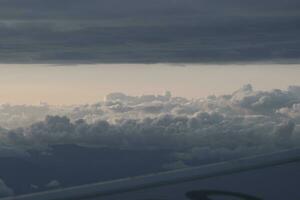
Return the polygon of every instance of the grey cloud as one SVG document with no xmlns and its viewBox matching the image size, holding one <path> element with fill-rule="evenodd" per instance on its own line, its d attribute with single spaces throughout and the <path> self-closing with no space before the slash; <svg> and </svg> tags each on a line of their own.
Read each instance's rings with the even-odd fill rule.
<svg viewBox="0 0 300 200">
<path fill-rule="evenodd" d="M 223 117 L 217 114 L 202 113 L 194 117 L 178 117 L 166 115 L 153 119 L 147 118 L 141 121 L 135 120 L 126 120 L 119 124 L 115 125 L 110 124 L 105 121 L 101 121 L 94 124 L 89 125 L 83 122 L 74 124 L 71 123 L 64 118 L 58 117 L 48 117 L 46 121 L 39 124 L 35 124 L 23 131 L 21 140 L 10 142 L 18 146 L 23 146 L 27 144 L 31 147 L 35 145 L 46 145 L 68 143 L 97 146 L 107 146 L 112 148 L 149 149 L 153 148 L 158 149 L 173 149 L 173 151 L 183 151 L 186 149 L 192 149 L 198 147 L 205 147 L 214 151 L 224 149 L 230 152 L 232 148 L 239 152 L 239 148 L 252 149 L 269 148 L 269 150 L 278 150 L 282 148 L 286 148 L 286 145 L 282 146 L 283 141 L 290 148 L 294 146 L 287 140 L 295 134 L 300 134 L 293 132 L 293 126 L 289 124 L 278 127 L 275 125 L 283 120 L 276 120 L 268 118 L 263 120 L 252 118 L 251 121 L 247 118 L 242 117 L 238 118 Z M 282 142 L 278 143 L 278 137 Z M 9 137 L 10 140 L 16 139 Z M 226 156 L 221 158 L 228 159 Z M 13 132 L 8 133 L 13 135 Z"/>
<path fill-rule="evenodd" d="M 172 97 L 171 93 L 167 91 L 165 94 L 166 95 L 156 95 L 158 96 L 152 95 L 132 96 L 129 96 L 125 94 L 121 93 L 112 93 L 106 96 L 106 100 L 109 102 L 112 102 L 119 101 L 131 104 L 136 104 L 148 102 L 159 101 L 168 101 Z"/>
<path fill-rule="evenodd" d="M 276 111 L 277 109 L 294 104 L 295 102 L 299 102 L 299 98 L 295 93 L 295 92 L 289 90 L 285 91 L 279 90 L 275 90 L 268 92 L 261 92 L 263 91 L 257 92 L 253 91 L 251 87 L 249 85 L 236 92 L 235 92 L 231 98 L 233 102 L 239 104 L 242 108 L 246 108 L 259 113 L 259 112 L 272 113 Z"/>
<path fill-rule="evenodd" d="M 99 63 L 113 62 L 118 63 L 122 62 L 129 63 L 178 62 L 240 62 L 263 61 L 271 61 L 298 62 L 299 56 L 299 29 L 297 24 L 298 18 L 296 19 L 274 19 L 274 23 L 264 22 L 254 22 L 251 20 L 244 20 L 230 21 L 224 24 L 219 24 L 216 22 L 197 22 L 190 25 L 173 24 L 169 25 L 169 22 L 161 25 L 156 22 L 152 25 L 147 26 L 133 25 L 122 27 L 107 27 L 100 25 L 94 25 L 71 30 L 63 30 L 49 26 L 48 23 L 35 27 L 37 25 L 29 26 L 18 26 L 15 28 L 4 28 L 0 31 L 2 50 L 0 53 L 0 59 L 2 63 L 58 63 Z M 69 22 L 64 27 L 70 27 Z M 147 22 L 141 22 L 141 24 L 147 24 Z M 118 24 L 123 22 L 113 22 Z"/>
<path fill-rule="evenodd" d="M 244 12 L 249 15 L 264 11 L 266 14 L 268 13 L 285 12 L 298 10 L 300 6 L 298 0 L 289 0 L 283 2 L 279 0 L 247 0 L 243 1 L 233 0 L 222 1 L 214 0 L 134 0 L 128 0 L 124 1 L 120 0 L 89 0 L 89 2 L 82 0 L 65 0 L 61 1 L 55 0 L 27 0 L 26 3 L 21 0 L 1 0 L 1 17 L 14 18 L 50 18 L 83 18 L 116 17 L 143 16 L 160 15 L 191 14 L 200 13 L 203 15 L 230 15 L 232 13 L 241 15 Z"/>
<path fill-rule="evenodd" d="M 288 90 L 256 91 L 249 85 L 247 85 L 229 95 L 217 96 L 211 96 L 207 98 L 190 100 L 172 96 L 168 93 L 165 95 L 133 97 L 122 94 L 115 94 L 109 95 L 105 102 L 100 102 L 94 105 L 85 105 L 65 108 L 61 107 L 60 116 L 48 116 L 44 121 L 36 122 L 29 126 L 17 129 L 2 129 L 0 133 L 1 144 L 25 151 L 31 148 L 39 149 L 43 152 L 52 145 L 59 144 L 75 144 L 89 146 L 104 146 L 112 148 L 127 148 L 136 150 L 143 149 L 165 149 L 174 152 L 175 163 L 165 167 L 179 166 L 180 162 L 187 164 L 192 160 L 197 160 L 204 163 L 236 158 L 249 155 L 271 152 L 282 149 L 300 147 L 300 122 L 296 116 L 300 116 L 296 101 L 300 100 L 297 90 L 289 88 Z"/>
<path fill-rule="evenodd" d="M 275 132 L 280 139 L 280 141 L 285 141 L 290 138 L 291 138 L 292 135 L 295 129 L 295 124 L 294 122 L 289 120 L 289 121 L 281 123 L 275 131 Z"/>
<path fill-rule="evenodd" d="M 261 1 L 244 1 L 232 0 L 228 1 L 188 0 L 157 0 L 153 1 L 145 0 L 91 0 L 87 3 L 81 0 L 70 1 L 36 0 L 29 0 L 25 3 L 20 0 L 5 0 L 0 2 L 0 62 L 5 63 L 75 63 L 132 62 L 136 63 L 171 62 L 177 63 L 192 62 L 241 62 L 262 61 L 285 62 L 299 62 L 299 14 L 300 6 L 298 0 L 280 1 L 265 0 Z"/>
<path fill-rule="evenodd" d="M 147 113 L 159 113 L 163 112 L 163 107 L 164 109 L 163 105 L 159 104 L 154 105 L 156 104 L 152 105 L 143 106 L 142 110 Z"/>
<path fill-rule="evenodd" d="M 288 88 L 288 90 L 258 91 L 253 90 L 250 85 L 247 85 L 229 95 L 215 96 L 210 96 L 206 98 L 190 100 L 179 97 L 174 97 L 168 92 L 164 95 L 152 95 L 130 96 L 120 93 L 114 93 L 107 96 L 105 101 L 89 105 L 67 106 L 51 106 L 47 105 L 35 106 L 18 106 L 2 105 L 0 108 L 1 112 L 0 117 L 0 125 L 5 128 L 9 129 L 24 126 L 28 126 L 33 123 L 42 120 L 48 115 L 67 116 L 73 122 L 80 119 L 84 119 L 88 123 L 93 123 L 99 120 L 108 121 L 114 123 L 119 120 L 126 119 L 136 119 L 151 118 L 166 114 L 177 116 L 195 116 L 199 113 L 203 112 L 212 113 L 219 113 L 223 115 L 230 115 L 234 116 L 245 115 L 265 115 L 269 116 L 276 115 L 280 115 L 295 119 L 297 116 L 300 97 L 296 86 Z"/>
<path fill-rule="evenodd" d="M 295 121 L 300 122 L 300 104 L 294 104 L 290 107 L 284 107 L 277 110 L 277 113 L 279 113 L 293 119 L 293 120 L 297 120 Z"/>
</svg>

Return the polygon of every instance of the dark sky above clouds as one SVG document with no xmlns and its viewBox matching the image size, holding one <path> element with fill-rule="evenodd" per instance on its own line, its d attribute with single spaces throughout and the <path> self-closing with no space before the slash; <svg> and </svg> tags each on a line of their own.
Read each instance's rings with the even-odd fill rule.
<svg viewBox="0 0 300 200">
<path fill-rule="evenodd" d="M 253 61 L 298 62 L 300 55 L 300 2 L 296 0 L 195 0 L 0 0 L 0 63 L 69 63 L 138 62 L 146 63 L 167 62 L 243 62 Z"/>
</svg>

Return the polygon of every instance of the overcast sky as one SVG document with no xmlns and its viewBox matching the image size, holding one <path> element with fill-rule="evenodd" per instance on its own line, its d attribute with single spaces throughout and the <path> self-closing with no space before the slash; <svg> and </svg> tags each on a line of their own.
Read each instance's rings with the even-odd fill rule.
<svg viewBox="0 0 300 200">
<path fill-rule="evenodd" d="M 122 63 L 189 62 L 236 62 L 261 61 L 284 62 L 297 62 L 300 54 L 300 2 L 295 0 L 159 0 L 6 0 L 0 0 L 0 63 L 99 63 L 108 62 Z"/>
</svg>

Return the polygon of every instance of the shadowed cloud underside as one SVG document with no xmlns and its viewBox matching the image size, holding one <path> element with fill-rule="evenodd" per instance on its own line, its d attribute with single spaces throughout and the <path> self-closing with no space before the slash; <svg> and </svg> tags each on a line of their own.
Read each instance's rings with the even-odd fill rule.
<svg viewBox="0 0 300 200">
<path fill-rule="evenodd" d="M 156 1 L 118 0 L 84 1 L 80 0 L 70 1 L 30 0 L 24 1 L 16 0 L 6 1 L 0 1 L 0 62 L 6 63 L 125 63 L 186 62 L 255 62 L 259 61 L 290 62 L 298 62 L 300 51 L 300 36 L 299 12 L 300 4 L 297 0 L 281 1 L 264 0 L 260 1 L 240 1 L 234 0 L 226 1 L 164 0 Z"/>
</svg>

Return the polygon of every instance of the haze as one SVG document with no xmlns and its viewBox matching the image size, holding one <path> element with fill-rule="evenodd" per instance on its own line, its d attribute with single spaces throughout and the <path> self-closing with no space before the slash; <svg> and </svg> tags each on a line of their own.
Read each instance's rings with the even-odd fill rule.
<svg viewBox="0 0 300 200">
<path fill-rule="evenodd" d="M 74 104 L 93 103 L 102 100 L 108 94 L 112 92 L 122 92 L 131 95 L 154 94 L 164 94 L 165 91 L 171 91 L 174 96 L 193 98 L 205 97 L 209 95 L 213 95 L 228 94 L 245 84 L 251 83 L 255 89 L 263 90 L 278 89 L 285 89 L 290 85 L 300 85 L 300 70 L 299 65 L 247 64 L 249 65 L 212 65 L 190 64 L 184 65 L 162 64 L 106 64 L 63 66 L 45 65 L 11 65 L 1 64 L 0 69 L 1 78 L 0 81 L 0 95 L 1 103 L 22 104 L 38 104 L 41 102 L 46 102 L 50 104 Z"/>
</svg>

